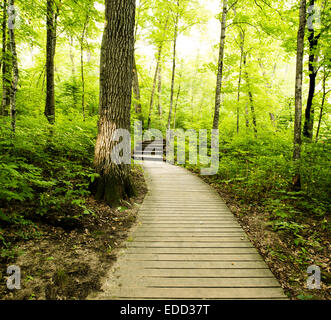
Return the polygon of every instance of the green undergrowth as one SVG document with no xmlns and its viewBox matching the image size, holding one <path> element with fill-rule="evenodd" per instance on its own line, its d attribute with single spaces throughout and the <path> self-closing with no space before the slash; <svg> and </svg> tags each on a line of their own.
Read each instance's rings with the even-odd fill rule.
<svg viewBox="0 0 331 320">
<path fill-rule="evenodd" d="M 36 225 L 36 221 L 44 221 L 50 224 L 61 224 L 65 227 L 69 227 L 79 221 L 80 217 L 86 214 L 93 214 L 85 205 L 85 199 L 89 194 L 89 184 L 96 176 L 92 167 L 94 146 L 96 134 L 96 118 L 90 118 L 85 121 L 74 120 L 70 121 L 59 114 L 55 126 L 50 126 L 43 116 L 37 117 L 22 116 L 17 119 L 16 137 L 12 138 L 8 120 L 1 119 L 0 130 L 1 137 L 0 142 L 0 241 L 1 250 L 0 252 L 2 259 L 13 255 L 12 249 L 16 240 L 22 239 L 26 240 L 36 237 L 40 237 L 41 233 Z"/>
<path fill-rule="evenodd" d="M 326 140 L 319 143 L 308 143 L 303 146 L 300 170 L 302 182 L 302 190 L 298 192 L 293 192 L 291 187 L 293 174 L 292 155 L 292 136 L 283 134 L 267 133 L 258 137 L 241 135 L 230 138 L 221 138 L 220 145 L 220 158 L 218 174 L 211 176 L 206 176 L 208 182 L 231 194 L 235 200 L 245 208 L 255 208 L 265 211 L 268 219 L 268 226 L 274 231 L 281 234 L 292 244 L 300 249 L 302 254 L 298 262 L 304 266 L 309 263 L 307 251 L 312 247 L 317 250 L 323 247 L 321 239 L 331 231 L 330 217 L 331 207 L 330 197 L 331 175 L 330 169 L 331 159 L 331 147 L 330 140 Z M 186 163 L 187 168 L 199 173 L 201 166 Z M 241 214 L 245 214 L 244 208 Z"/>
</svg>

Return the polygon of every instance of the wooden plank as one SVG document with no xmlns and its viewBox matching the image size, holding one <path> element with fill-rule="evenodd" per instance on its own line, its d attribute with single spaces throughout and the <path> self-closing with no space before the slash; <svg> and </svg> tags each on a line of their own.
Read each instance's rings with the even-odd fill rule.
<svg viewBox="0 0 331 320">
<path fill-rule="evenodd" d="M 195 241 L 196 238 L 205 237 L 205 238 L 209 236 L 210 240 L 206 239 L 206 241 L 219 242 L 223 241 L 224 242 L 234 242 L 234 240 L 240 242 L 247 239 L 245 233 L 240 230 L 236 232 L 221 233 L 211 232 L 197 232 L 193 233 L 185 232 L 187 233 L 181 232 L 149 232 L 148 235 L 150 237 L 158 237 L 160 241 L 166 241 L 175 242 L 179 240 L 183 241 L 187 240 L 181 238 L 190 238 L 190 241 Z M 132 235 L 133 238 L 138 237 L 142 237 L 147 233 L 139 231 L 141 229 L 137 229 Z M 171 239 L 172 237 L 176 237 L 176 240 Z M 218 237 L 223 239 L 211 239 L 214 238 L 218 238 Z M 202 243 L 205 240 L 201 239 Z M 236 237 L 238 239 L 232 239 Z"/>
<path fill-rule="evenodd" d="M 145 233 L 152 232 L 161 232 L 184 232 L 188 233 L 195 232 L 210 232 L 229 233 L 243 230 L 239 227 L 228 227 L 230 228 L 222 227 L 223 228 L 217 227 L 213 228 L 209 227 L 205 227 L 205 229 L 203 226 L 199 227 L 186 228 L 182 227 L 167 227 L 169 228 L 156 227 L 146 228 L 143 224 L 140 229 L 141 232 L 147 232 Z"/>
<path fill-rule="evenodd" d="M 178 214 L 145 214 L 147 215 L 142 215 L 138 217 L 138 220 L 151 221 L 159 222 L 170 221 L 175 221 L 173 222 L 181 221 L 183 220 L 188 222 L 193 221 L 191 222 L 203 220 L 204 221 L 218 221 L 222 222 L 231 221 L 237 222 L 238 220 L 232 216 L 230 215 L 218 215 L 220 214 L 213 215 L 193 214 L 195 215 L 186 214 L 188 215 Z"/>
<path fill-rule="evenodd" d="M 234 255 L 232 254 L 205 254 L 207 253 L 200 254 L 196 254 L 192 253 L 188 254 L 180 253 L 182 254 L 164 254 L 142 253 L 129 253 L 125 256 L 127 260 L 145 261 L 262 261 L 262 260 L 259 254 L 240 254 L 238 253 Z"/>
<path fill-rule="evenodd" d="M 248 240 L 241 235 L 242 234 L 237 234 L 230 236 L 231 235 L 225 236 L 199 236 L 194 237 L 191 235 L 187 235 L 187 236 L 180 234 L 182 235 L 175 236 L 170 234 L 166 236 L 162 235 L 164 234 L 160 234 L 157 236 L 153 236 L 153 235 L 146 237 L 144 237 L 142 233 L 138 233 L 133 237 L 134 241 L 141 242 L 141 241 L 146 242 L 146 241 L 153 242 L 193 242 L 191 241 L 198 242 L 241 242 L 246 240 Z M 132 242 L 132 239 L 131 241 L 128 242 Z"/>
<path fill-rule="evenodd" d="M 217 227 L 218 228 L 223 227 L 240 228 L 238 224 L 237 223 L 229 222 L 214 222 L 212 223 L 207 221 L 203 221 L 189 222 L 185 221 L 173 222 L 152 222 L 142 221 L 141 224 L 144 227 L 158 227 L 165 228 L 177 226 L 192 228 L 190 227 L 200 226 L 213 228 Z"/>
<path fill-rule="evenodd" d="M 182 241 L 182 242 L 145 242 L 141 241 L 143 242 L 137 242 L 127 243 L 128 248 L 129 247 L 176 247 L 187 248 L 194 247 L 192 248 L 199 247 L 208 247 L 206 248 L 218 247 L 222 248 L 223 247 L 231 248 L 250 247 L 254 247 L 250 243 L 242 241 L 233 242 L 196 242 L 198 243 L 186 242 Z"/>
<path fill-rule="evenodd" d="M 194 299 L 198 298 L 211 299 L 280 299 L 284 298 L 284 294 L 280 288 L 130 288 L 129 287 L 116 289 L 109 298 L 131 298 L 152 299 L 156 298 L 165 299 Z"/>
<path fill-rule="evenodd" d="M 258 288 L 265 287 L 263 288 L 273 287 L 275 288 L 280 287 L 279 283 L 273 278 L 233 278 L 229 272 L 230 278 L 202 278 L 204 277 L 197 278 L 183 277 L 179 278 L 155 277 L 143 277 L 142 279 L 145 287 L 170 287 L 174 288 L 178 287 L 185 288 L 248 288 L 253 287 Z"/>
<path fill-rule="evenodd" d="M 144 268 L 144 269 L 151 268 L 155 269 L 156 268 L 163 268 L 176 269 L 180 268 L 187 269 L 233 269 L 266 269 L 266 264 L 262 261 L 129 261 L 123 258 L 123 260 L 127 266 L 130 263 L 133 269 Z"/>
<path fill-rule="evenodd" d="M 178 254 L 199 254 L 203 253 L 214 254 L 246 254 L 257 253 L 257 250 L 254 248 L 128 248 L 125 252 L 129 254 L 130 253 L 155 253 Z"/>
<path fill-rule="evenodd" d="M 227 278 L 231 275 L 231 278 L 264 278 L 268 277 L 271 278 L 275 278 L 271 272 L 268 268 L 262 269 L 233 269 L 235 268 L 227 269 L 207 269 L 209 268 L 201 269 L 168 269 L 155 268 L 155 269 L 150 268 L 148 269 L 137 269 L 134 274 L 135 276 L 156 277 L 160 278 L 165 277 L 169 278 L 173 277 L 175 279 L 179 277 L 202 278 L 210 277 L 211 279 L 224 277 Z"/>
</svg>

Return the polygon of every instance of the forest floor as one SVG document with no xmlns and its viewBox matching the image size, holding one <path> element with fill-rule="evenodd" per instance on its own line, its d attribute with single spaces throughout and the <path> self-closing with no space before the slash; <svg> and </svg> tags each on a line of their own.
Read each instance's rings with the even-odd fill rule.
<svg viewBox="0 0 331 320">
<path fill-rule="evenodd" d="M 245 202 L 236 195 L 229 185 L 216 183 L 213 179 L 207 176 L 199 176 L 206 182 L 216 189 L 229 208 L 236 217 L 248 236 L 280 283 L 289 298 L 295 300 L 331 300 L 331 264 L 330 255 L 331 249 L 329 232 L 318 227 L 319 246 L 309 245 L 295 245 L 293 234 L 285 231 L 275 231 L 272 226 L 273 225 L 270 213 L 264 207 Z M 312 290 L 307 289 L 307 267 L 311 265 L 316 265 L 320 267 L 321 273 L 321 288 Z M 317 229 L 318 222 L 311 218 L 305 217 L 303 223 L 310 229 Z M 198 175 L 197 171 L 191 170 Z"/>
<path fill-rule="evenodd" d="M 36 227 L 41 235 L 39 239 L 22 240 L 14 244 L 17 255 L 0 259 L 0 299 L 85 299 L 91 291 L 99 291 L 102 285 L 101 281 L 106 273 L 116 260 L 121 243 L 127 238 L 128 232 L 136 220 L 137 213 L 147 191 L 142 171 L 136 168 L 133 172 L 133 178 L 137 188 L 137 196 L 117 208 L 111 208 L 103 203 L 95 201 L 92 197 L 88 198 L 86 204 L 95 214 L 83 216 L 80 225 L 76 228 L 64 225 L 51 225 L 41 221 L 36 223 Z M 328 231 L 318 228 L 319 246 L 302 246 L 293 244 L 293 236 L 285 231 L 275 231 L 272 226 L 270 214 L 263 206 L 253 205 L 244 201 L 235 194 L 229 185 L 217 183 L 210 177 L 200 177 L 216 189 L 234 214 L 252 242 L 264 259 L 291 299 L 331 299 L 331 285 L 330 242 Z M 21 290 L 9 291 L 6 287 L 6 267 L 13 264 L 20 266 L 22 274 L 21 281 Z M 306 271 L 308 266 L 314 264 L 320 266 L 322 273 L 321 290 L 308 290 L 306 286 L 308 275 Z M 305 216 L 303 223 L 316 229 L 316 221 Z"/>
<path fill-rule="evenodd" d="M 127 237 L 128 232 L 136 220 L 136 216 L 147 190 L 142 170 L 135 168 L 132 176 L 137 189 L 137 195 L 128 201 L 123 202 L 119 208 L 112 208 L 101 202 L 95 201 L 91 196 L 86 201 L 86 206 L 93 211 L 95 215 L 87 215 L 83 217 L 79 227 L 68 230 L 68 226 L 54 226 L 41 222 L 36 223 L 38 230 L 42 235 L 39 239 L 23 240 L 15 244 L 18 256 L 0 260 L 0 299 L 36 300 L 51 299 L 85 299 L 90 292 L 100 290 L 102 284 L 101 280 L 112 265 L 116 261 L 118 248 Z M 6 270 L 8 265 L 18 265 L 21 269 L 21 289 L 9 291 L 6 286 Z"/>
</svg>

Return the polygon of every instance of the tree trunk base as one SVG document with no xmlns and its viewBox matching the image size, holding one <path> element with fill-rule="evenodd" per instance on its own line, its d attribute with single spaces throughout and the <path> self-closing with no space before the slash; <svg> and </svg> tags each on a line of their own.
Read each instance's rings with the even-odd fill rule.
<svg viewBox="0 0 331 320">
<path fill-rule="evenodd" d="M 124 179 L 111 175 L 104 175 L 93 182 L 90 187 L 91 190 L 97 200 L 102 200 L 112 207 L 119 205 L 122 199 L 127 199 L 135 195 L 136 195 L 136 191 L 129 177 Z"/>
<path fill-rule="evenodd" d="M 296 192 L 302 191 L 301 190 L 301 179 L 300 174 L 296 174 L 293 178 L 292 183 L 292 190 Z"/>
</svg>

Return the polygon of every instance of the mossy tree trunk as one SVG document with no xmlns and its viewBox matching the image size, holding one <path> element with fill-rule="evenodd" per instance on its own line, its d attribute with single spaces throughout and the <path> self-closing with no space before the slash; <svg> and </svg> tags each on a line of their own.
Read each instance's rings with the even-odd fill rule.
<svg viewBox="0 0 331 320">
<path fill-rule="evenodd" d="M 114 138 L 116 129 L 123 129 L 130 130 L 130 112 L 132 91 L 133 71 L 134 37 L 135 13 L 135 0 L 106 0 L 106 24 L 103 36 L 101 51 L 100 72 L 100 97 L 99 112 L 98 135 L 95 150 L 95 155 L 94 162 L 96 170 L 101 176 L 96 182 L 95 187 L 96 198 L 104 200 L 110 205 L 117 205 L 120 199 L 129 197 L 134 194 L 134 189 L 130 179 L 130 164 L 117 164 L 112 161 L 111 154 L 113 149 L 117 143 Z"/>
</svg>

